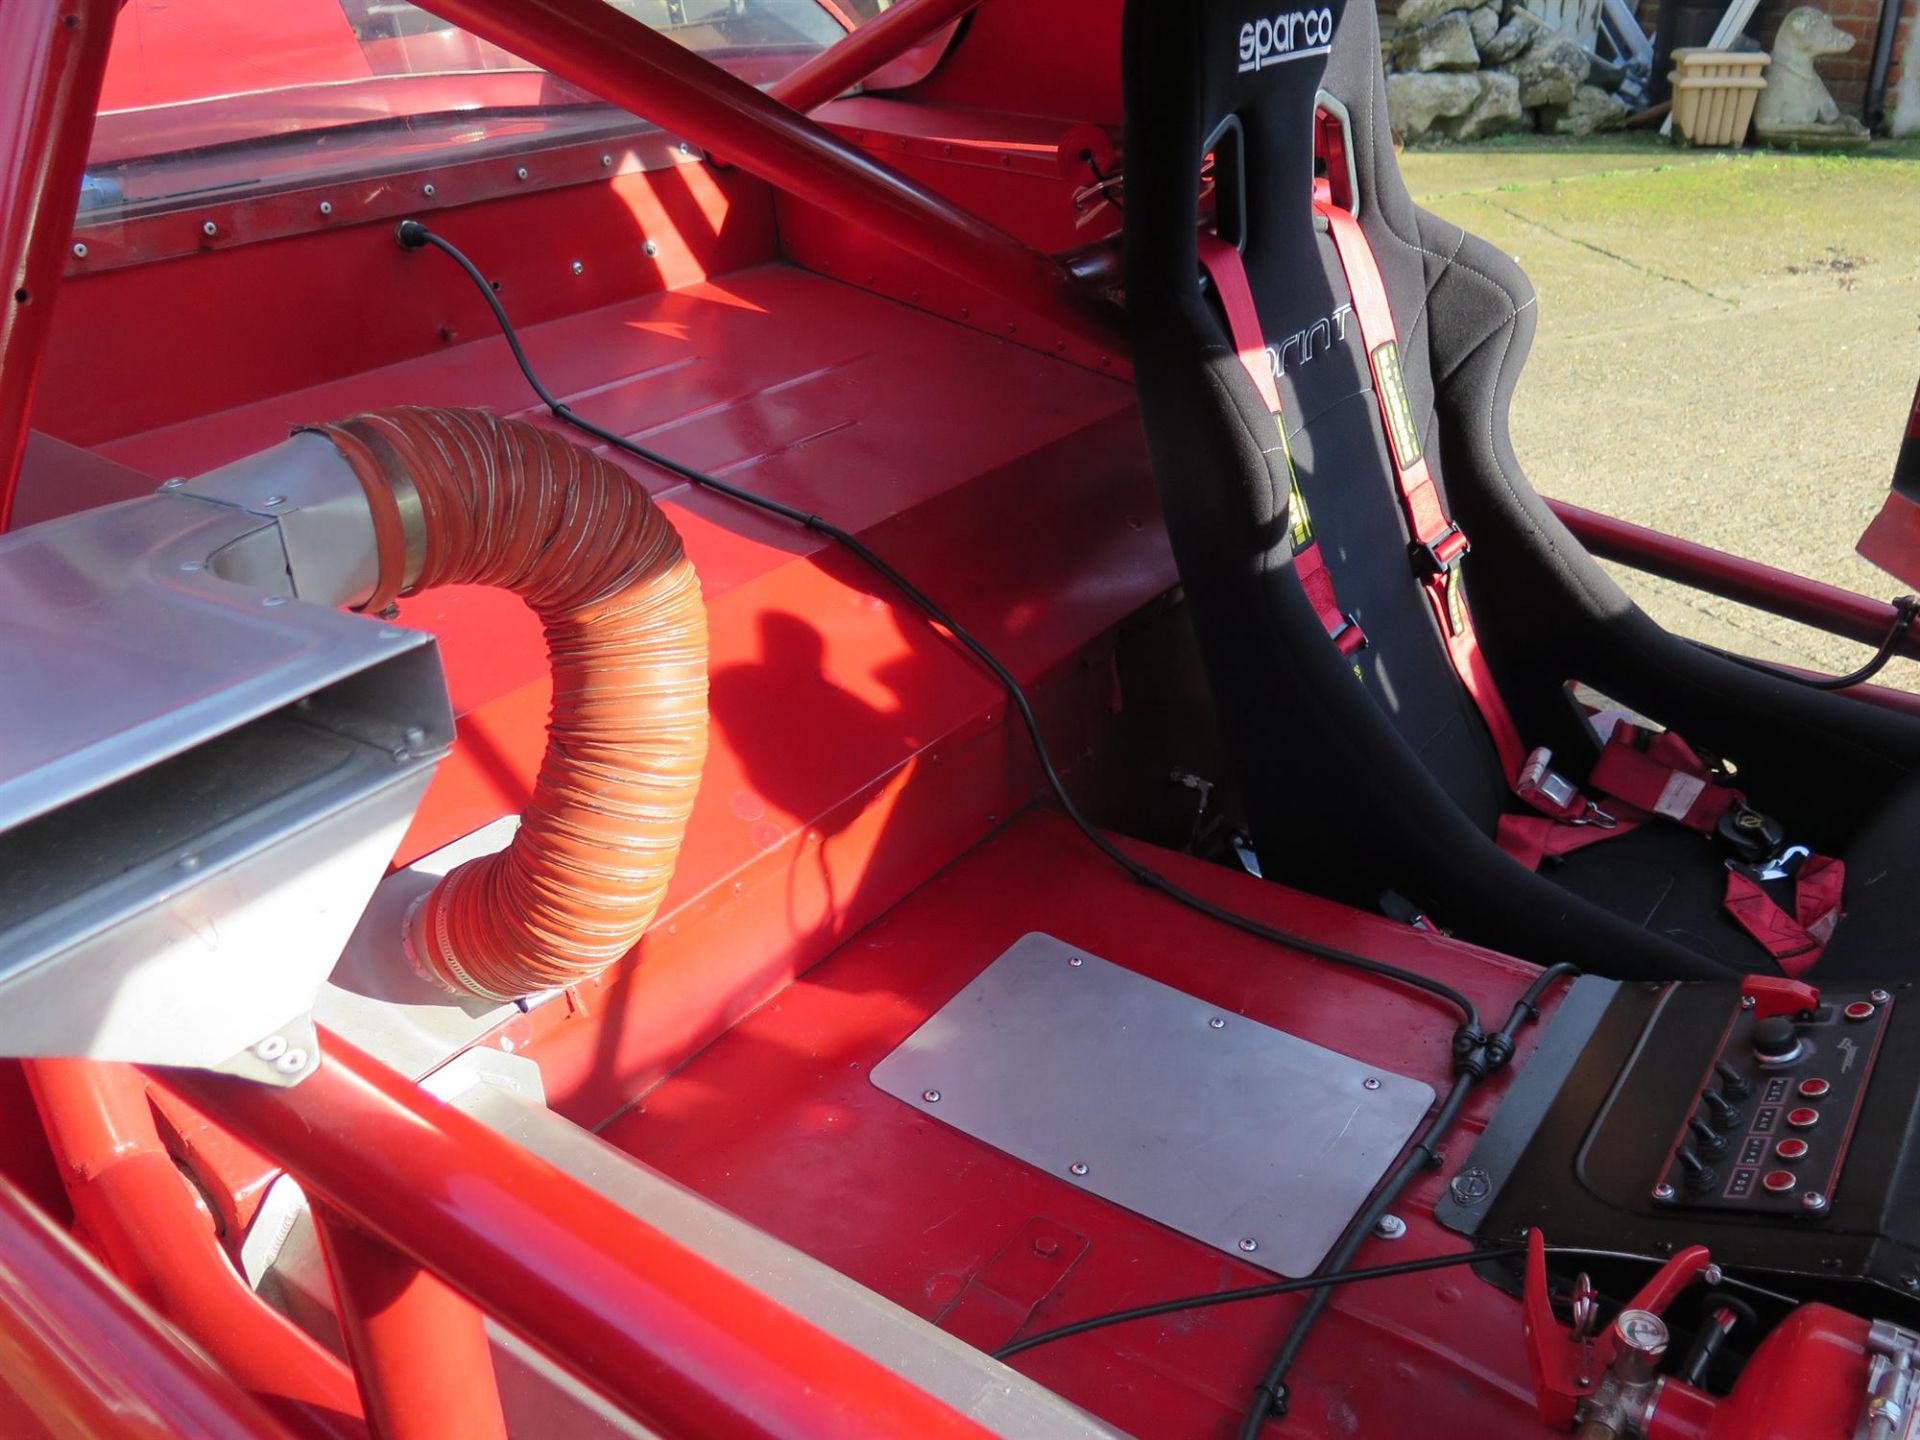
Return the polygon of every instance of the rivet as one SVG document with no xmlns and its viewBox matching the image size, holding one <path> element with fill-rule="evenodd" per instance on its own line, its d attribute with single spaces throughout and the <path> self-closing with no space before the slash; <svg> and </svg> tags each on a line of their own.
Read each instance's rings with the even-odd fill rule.
<svg viewBox="0 0 1920 1440">
<path fill-rule="evenodd" d="M 677 145 L 678 154 L 687 155 L 691 153 L 691 148 L 688 142 L 682 141 Z"/>
<path fill-rule="evenodd" d="M 1803 1195 L 1801 1201 L 1802 1208 L 1810 1213 L 1823 1213 L 1828 1207 L 1828 1199 L 1822 1192 L 1810 1191 Z"/>
<path fill-rule="evenodd" d="M 643 244 L 643 253 L 648 257 L 655 257 L 659 252 L 659 247 L 657 242 L 651 239 L 647 239 Z"/>
<path fill-rule="evenodd" d="M 202 562 L 192 561 L 182 563 L 180 569 L 184 572 L 198 572 L 204 570 L 205 566 Z"/>
<path fill-rule="evenodd" d="M 1372 1091 L 1376 1091 L 1381 1088 L 1381 1083 L 1380 1078 L 1369 1076 L 1362 1080 L 1363 1088 Z"/>
<path fill-rule="evenodd" d="M 265 498 L 263 505 L 269 508 L 278 506 L 286 503 L 286 496 L 275 494 Z"/>
<path fill-rule="evenodd" d="M 177 862 L 177 867 L 184 870 L 192 871 L 199 867 L 200 860 L 197 855 L 187 854 L 181 856 Z"/>
<path fill-rule="evenodd" d="M 942 1098 L 940 1090 L 934 1089 L 926 1089 L 922 1095 L 923 1101 L 930 1103 L 938 1103 Z"/>
<path fill-rule="evenodd" d="M 287 1052 L 289 1045 L 285 1038 L 279 1035 L 271 1035 L 256 1044 L 253 1051 L 257 1057 L 265 1061 L 271 1062 L 278 1059 Z"/>
<path fill-rule="evenodd" d="M 571 262 L 570 267 L 571 273 L 575 276 L 583 275 L 585 267 L 582 261 L 576 259 Z"/>
<path fill-rule="evenodd" d="M 436 188 L 433 183 L 429 182 L 422 186 L 422 194 L 427 198 L 433 198 L 436 193 Z"/>
<path fill-rule="evenodd" d="M 423 743 L 427 737 L 425 731 L 419 727 L 408 727 L 404 733 L 404 738 L 409 745 L 417 746 Z"/>
<path fill-rule="evenodd" d="M 1869 999 L 1876 1004 L 1881 1005 L 1889 1003 L 1892 998 L 1890 992 L 1884 989 L 1874 989 L 1869 994 Z"/>
<path fill-rule="evenodd" d="M 1658 1202 L 1665 1203 L 1673 1200 L 1676 1192 L 1671 1184 L 1663 1181 L 1655 1186 L 1652 1192 L 1653 1199 Z"/>
<path fill-rule="evenodd" d="M 1087 1164 L 1083 1162 L 1075 1162 L 1070 1165 L 1069 1169 L 1071 1174 L 1077 1177 L 1085 1177 L 1089 1172 L 1089 1168 Z"/>
<path fill-rule="evenodd" d="M 89 252 L 88 247 L 84 242 L 75 242 L 72 247 L 72 252 L 75 258 L 82 259 L 86 258 Z"/>
<path fill-rule="evenodd" d="M 613 164 L 613 157 L 609 152 L 600 156 L 600 162 L 603 168 L 610 168 Z"/>
<path fill-rule="evenodd" d="M 1374 1225 L 1373 1232 L 1376 1237 L 1385 1240 L 1395 1240 L 1403 1237 L 1407 1231 L 1406 1223 L 1398 1216 L 1391 1214 L 1384 1214 Z"/>
<path fill-rule="evenodd" d="M 503 1035 L 500 1039 L 499 1046 L 502 1052 L 510 1054 L 514 1052 L 515 1048 L 515 1043 L 511 1037 Z"/>
<path fill-rule="evenodd" d="M 175 490 L 181 488 L 187 483 L 185 477 L 173 477 L 163 482 L 160 488 L 164 490 Z"/>
<path fill-rule="evenodd" d="M 1742 995 L 1740 999 L 1741 1009 L 1753 1009 L 1756 1003 L 1756 998 L 1751 995 Z"/>
<path fill-rule="evenodd" d="M 210 238 L 216 236 L 218 232 L 218 228 L 216 224 L 213 220 L 209 219 L 204 221 L 201 227 L 203 235 Z"/>
<path fill-rule="evenodd" d="M 301 1048 L 296 1047 L 290 1049 L 275 1062 L 275 1068 L 285 1074 L 297 1074 L 306 1068 L 309 1059 L 308 1052 Z"/>
<path fill-rule="evenodd" d="M 269 595 L 262 598 L 263 607 L 277 607 L 287 603 L 288 597 L 280 595 Z"/>
<path fill-rule="evenodd" d="M 1072 967 L 1079 967 L 1083 966 L 1084 962 L 1083 958 L 1077 955 L 1069 958 L 1068 964 Z"/>
<path fill-rule="evenodd" d="M 529 172 L 527 168 L 523 166 L 516 169 L 516 180 L 524 181 L 529 178 Z"/>
<path fill-rule="evenodd" d="M 1224 1018 L 1215 1016 L 1209 1019 L 1208 1023 L 1209 1027 L 1215 1030 L 1220 1030 L 1225 1028 L 1226 1023 Z"/>
<path fill-rule="evenodd" d="M 318 206 L 318 213 L 323 217 L 330 216 L 333 212 L 333 207 L 330 201 L 326 200 L 321 200 Z"/>
<path fill-rule="evenodd" d="M 1243 1237 L 1238 1242 L 1238 1247 L 1242 1252 L 1252 1253 L 1258 1250 L 1258 1241 L 1253 1237 Z"/>
</svg>

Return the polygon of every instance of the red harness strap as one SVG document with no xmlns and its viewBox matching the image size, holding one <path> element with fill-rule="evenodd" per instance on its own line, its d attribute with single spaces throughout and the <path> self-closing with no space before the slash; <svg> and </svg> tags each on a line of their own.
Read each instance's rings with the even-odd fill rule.
<svg viewBox="0 0 1920 1440">
<path fill-rule="evenodd" d="M 1596 808 L 1576 788 L 1551 773 L 1548 751 L 1526 752 L 1477 640 L 1458 570 L 1469 540 L 1447 515 L 1420 446 L 1402 378 L 1397 338 L 1386 289 L 1368 242 L 1355 217 L 1323 192 L 1316 195 L 1316 211 L 1325 218 L 1347 281 L 1413 546 L 1424 572 L 1423 581 L 1454 670 L 1484 721 L 1511 789 L 1539 814 L 1502 816 L 1498 838 L 1503 849 L 1529 867 L 1627 832 L 1657 815 L 1702 832 L 1713 833 L 1722 815 L 1744 797 L 1720 782 L 1680 736 L 1618 724 L 1591 776 L 1591 787 L 1608 800 L 1606 824 L 1567 824 L 1595 817 Z M 1725 908 L 1791 975 L 1800 975 L 1816 961 L 1839 918 L 1845 866 L 1817 855 L 1805 861 L 1795 880 L 1795 916 L 1787 916 L 1750 875 L 1730 868 Z"/>
<path fill-rule="evenodd" d="M 1794 915 L 1787 915 L 1749 874 L 1729 869 L 1723 905 L 1729 915 L 1775 959 L 1785 973 L 1797 979 L 1811 969 L 1821 956 L 1841 916 L 1845 869 L 1843 861 L 1822 856 L 1809 856 L 1794 875 Z"/>
<path fill-rule="evenodd" d="M 1509 787 L 1532 807 L 1559 821 L 1588 814 L 1587 801 L 1570 787 L 1545 785 L 1545 752 L 1527 753 L 1477 640 L 1459 572 L 1460 562 L 1470 549 L 1468 538 L 1448 517 L 1419 442 L 1402 378 L 1397 336 L 1385 285 L 1363 231 L 1351 212 L 1324 199 L 1315 208 L 1326 221 L 1348 283 L 1352 306 L 1365 350 L 1414 554 L 1424 572 L 1423 583 L 1457 677 L 1483 719 Z"/>
<path fill-rule="evenodd" d="M 1283 408 L 1239 250 L 1209 231 L 1199 234 L 1199 257 L 1221 302 L 1238 358 L 1278 422 Z M 1284 423 L 1277 423 L 1290 486 L 1290 519 L 1294 540 L 1294 570 L 1314 612 L 1343 656 L 1351 656 L 1367 643 L 1360 625 L 1338 603 L 1330 573 L 1311 530 L 1311 524 L 1287 446 Z"/>
</svg>

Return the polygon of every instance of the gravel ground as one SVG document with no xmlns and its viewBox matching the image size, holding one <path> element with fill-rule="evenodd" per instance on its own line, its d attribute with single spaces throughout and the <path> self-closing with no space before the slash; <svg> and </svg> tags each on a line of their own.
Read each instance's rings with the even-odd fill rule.
<svg viewBox="0 0 1920 1440">
<path fill-rule="evenodd" d="M 1406 152 L 1401 164 L 1420 203 L 1504 248 L 1526 268 L 1539 294 L 1539 337 L 1515 398 L 1513 440 L 1531 481 L 1540 492 L 1878 597 L 1903 588 L 1852 553 L 1857 536 L 1881 503 L 1920 366 L 1920 144 L 1909 142 L 1850 157 L 1680 151 L 1648 135 L 1581 142 L 1524 141 Z M 1825 671 L 1848 670 L 1866 656 L 1862 647 L 1654 578 L 1615 570 L 1627 590 L 1663 625 L 1728 649 Z M 1920 664 L 1898 662 L 1886 681 L 1920 692 Z"/>
</svg>

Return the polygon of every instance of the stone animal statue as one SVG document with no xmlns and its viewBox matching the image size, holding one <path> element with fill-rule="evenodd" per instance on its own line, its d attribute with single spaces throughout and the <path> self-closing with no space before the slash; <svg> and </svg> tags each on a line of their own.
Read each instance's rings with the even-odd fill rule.
<svg viewBox="0 0 1920 1440">
<path fill-rule="evenodd" d="M 1813 146 L 1856 143 L 1865 140 L 1866 128 L 1859 120 L 1842 114 L 1814 68 L 1816 58 L 1850 51 L 1856 39 L 1836 27 L 1825 13 L 1814 5 L 1801 5 L 1782 19 L 1773 45 L 1767 87 L 1759 96 L 1754 113 L 1754 127 L 1763 139 L 1776 143 L 1799 143 Z"/>
</svg>

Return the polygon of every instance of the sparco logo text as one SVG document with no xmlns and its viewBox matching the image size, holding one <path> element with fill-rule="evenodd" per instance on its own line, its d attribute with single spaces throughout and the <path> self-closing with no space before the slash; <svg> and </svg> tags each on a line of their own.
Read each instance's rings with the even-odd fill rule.
<svg viewBox="0 0 1920 1440">
<path fill-rule="evenodd" d="M 1330 8 L 1289 11 L 1243 24 L 1238 35 L 1238 71 L 1244 73 L 1310 55 L 1326 53 L 1331 40 L 1334 21 Z"/>
</svg>

